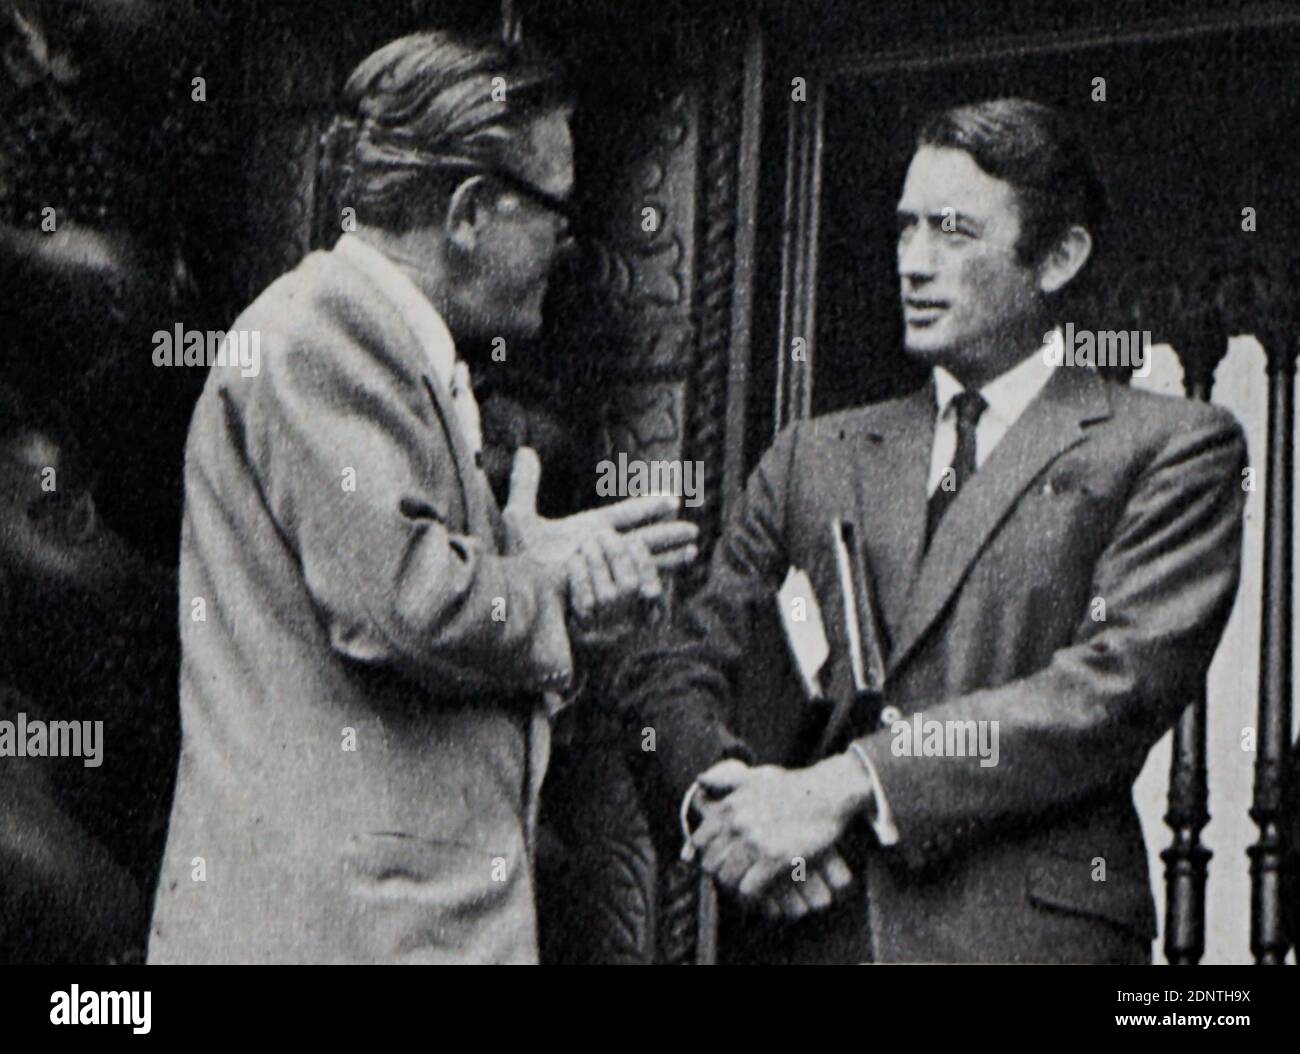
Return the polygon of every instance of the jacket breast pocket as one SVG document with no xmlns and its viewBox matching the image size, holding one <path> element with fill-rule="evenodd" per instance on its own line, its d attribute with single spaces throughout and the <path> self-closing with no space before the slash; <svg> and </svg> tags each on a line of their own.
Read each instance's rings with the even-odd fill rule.
<svg viewBox="0 0 1300 1054">
<path fill-rule="evenodd" d="M 1026 893 L 1030 903 L 1039 908 L 1098 920 L 1117 927 L 1140 939 L 1149 941 L 1157 935 L 1152 893 L 1147 878 L 1128 871 L 1106 870 L 1104 879 L 1094 879 L 1094 867 L 1085 859 L 1045 853 L 1032 858 L 1027 872 Z"/>
<path fill-rule="evenodd" d="M 1044 475 L 1022 496 L 1008 525 L 998 536 L 997 543 L 1003 554 L 1010 554 L 1024 574 L 1055 582 L 1061 580 L 1086 585 L 1113 523 L 1115 508 L 1099 491 L 1097 484 L 1073 472 Z"/>
</svg>

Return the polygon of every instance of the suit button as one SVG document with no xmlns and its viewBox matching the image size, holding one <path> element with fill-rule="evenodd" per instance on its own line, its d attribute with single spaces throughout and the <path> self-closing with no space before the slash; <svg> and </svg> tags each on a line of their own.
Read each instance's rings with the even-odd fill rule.
<svg viewBox="0 0 1300 1054">
<path fill-rule="evenodd" d="M 886 729 L 891 728 L 893 724 L 903 719 L 902 713 L 897 706 L 890 705 L 884 707 L 880 714 L 879 721 L 880 727 Z"/>
</svg>

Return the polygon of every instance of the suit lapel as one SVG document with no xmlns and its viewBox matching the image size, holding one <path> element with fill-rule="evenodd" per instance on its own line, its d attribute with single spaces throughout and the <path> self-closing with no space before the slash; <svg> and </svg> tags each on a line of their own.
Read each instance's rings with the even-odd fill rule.
<svg viewBox="0 0 1300 1054">
<path fill-rule="evenodd" d="M 889 659 L 890 673 L 907 660 L 959 587 L 968 570 L 1029 484 L 1047 465 L 1085 438 L 1084 423 L 1109 416 L 1109 399 L 1104 380 L 1088 369 L 1058 369 L 955 499 L 944 516 L 920 564 L 901 629 Z M 924 512 L 917 533 L 924 534 Z"/>
<path fill-rule="evenodd" d="M 927 385 L 911 395 L 880 405 L 864 418 L 864 431 L 850 450 L 851 470 L 844 475 L 853 482 L 857 519 L 864 526 L 861 534 L 884 626 L 891 640 L 896 640 L 902 628 L 912 583 L 921 557 L 926 519 L 926 485 L 934 425 L 934 405 L 931 385 Z"/>
<path fill-rule="evenodd" d="M 465 505 L 469 534 L 485 540 L 490 539 L 499 547 L 499 512 L 484 475 L 477 467 L 473 454 L 459 427 L 459 421 L 449 393 L 445 391 L 433 375 L 433 371 L 426 364 L 421 367 L 421 378 L 439 413 L 445 435 L 451 447 Z"/>
</svg>

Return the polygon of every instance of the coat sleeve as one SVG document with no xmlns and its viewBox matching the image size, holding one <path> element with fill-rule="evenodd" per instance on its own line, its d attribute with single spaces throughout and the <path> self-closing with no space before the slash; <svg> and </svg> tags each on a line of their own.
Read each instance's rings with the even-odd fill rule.
<svg viewBox="0 0 1300 1054">
<path fill-rule="evenodd" d="M 1094 567 L 1092 594 L 1106 601 L 1106 621 L 1082 619 L 1069 646 L 1058 649 L 1044 669 L 1000 686 L 957 696 L 924 708 L 927 721 L 989 721 L 998 729 L 999 754 L 995 765 L 984 767 L 978 759 L 894 755 L 888 729 L 856 741 L 874 764 L 900 835 L 899 849 L 912 866 L 922 866 L 971 841 L 995 837 L 1008 826 L 1075 806 L 1100 791 L 1132 785 L 1152 745 L 1168 730 L 1201 687 L 1234 601 L 1240 572 L 1245 444 L 1240 428 L 1228 414 L 1216 410 L 1195 427 L 1175 432 L 1137 481 L 1112 536 Z"/>
<path fill-rule="evenodd" d="M 526 557 L 498 555 L 492 543 L 454 530 L 451 511 L 459 499 L 459 478 L 438 414 L 418 378 L 406 377 L 380 349 L 363 348 L 340 326 L 316 326 L 310 345 L 264 332 L 263 370 L 240 410 L 227 402 L 227 414 L 245 414 L 248 457 L 273 521 L 300 564 L 305 585 L 337 652 L 361 663 L 392 666 L 446 694 L 564 688 L 573 674 L 563 597 Z"/>
<path fill-rule="evenodd" d="M 785 539 L 785 509 L 798 424 L 782 434 L 753 471 L 713 553 L 708 579 L 698 594 L 678 611 L 671 629 L 630 657 L 616 676 L 613 690 L 621 704 L 655 732 L 651 802 L 659 821 L 675 826 L 681 799 L 696 777 L 718 761 L 731 756 L 752 762 L 754 751 L 729 729 L 738 670 L 752 648 L 754 606 L 770 602 L 790 564 Z"/>
</svg>

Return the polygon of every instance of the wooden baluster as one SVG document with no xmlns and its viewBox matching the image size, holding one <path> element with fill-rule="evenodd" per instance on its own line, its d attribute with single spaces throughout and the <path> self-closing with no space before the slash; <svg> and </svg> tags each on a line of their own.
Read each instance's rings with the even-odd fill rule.
<svg viewBox="0 0 1300 1054">
<path fill-rule="evenodd" d="M 1196 965 L 1204 951 L 1205 894 L 1209 860 L 1213 853 L 1200 842 L 1201 832 L 1209 821 L 1206 758 L 1206 700 L 1203 686 L 1198 698 L 1183 714 L 1175 727 L 1171 761 L 1168 807 L 1164 820 L 1174 833 L 1173 842 L 1160 855 L 1166 866 L 1166 920 L 1164 946 L 1167 962 L 1172 965 Z"/>
<path fill-rule="evenodd" d="M 1292 939 L 1284 903 L 1292 865 L 1289 809 L 1296 804 L 1290 793 L 1292 689 L 1292 550 L 1294 447 L 1294 384 L 1297 347 L 1294 335 L 1297 320 L 1291 287 L 1294 264 L 1274 256 L 1231 269 L 1221 277 L 1214 299 L 1228 333 L 1254 333 L 1266 351 L 1268 384 L 1268 418 L 1260 656 L 1254 795 L 1250 816 L 1259 828 L 1259 839 L 1248 849 L 1251 877 L 1251 950 L 1258 964 L 1284 963 Z"/>
<path fill-rule="evenodd" d="M 1275 330 L 1266 339 L 1269 394 L 1260 675 L 1254 803 L 1249 814 L 1260 830 L 1259 840 L 1248 850 L 1251 863 L 1251 950 L 1258 964 L 1283 964 L 1290 945 L 1283 903 L 1291 818 L 1287 816 L 1292 704 L 1292 571 L 1294 380 L 1297 347 L 1289 331 Z"/>
<path fill-rule="evenodd" d="M 1165 957 L 1170 965 L 1197 965 L 1204 951 L 1206 885 L 1211 851 L 1201 843 L 1201 833 L 1209 821 L 1206 735 L 1207 705 L 1204 683 L 1190 706 L 1186 709 L 1174 728 L 1167 810 L 1164 819 L 1173 832 L 1173 842 L 1160 855 L 1166 866 L 1166 919 L 1164 943 Z M 1184 390 L 1188 398 L 1210 401 L 1214 370 L 1226 350 L 1226 336 L 1214 327 L 1206 326 L 1177 346 L 1184 371 Z"/>
<path fill-rule="evenodd" d="M 1204 683 L 1174 726 L 1165 822 L 1174 834 L 1170 845 L 1160 853 L 1165 866 L 1166 903 L 1164 937 L 1165 958 L 1172 965 L 1196 965 L 1205 947 L 1206 886 L 1211 852 L 1201 841 L 1201 834 L 1209 820 L 1207 758 L 1207 703 Z M 1149 334 L 1152 343 L 1167 342 L 1173 346 L 1183 367 L 1185 396 L 1209 402 L 1215 369 L 1226 352 L 1227 332 L 1213 298 L 1196 277 L 1172 272 L 1162 262 L 1152 261 L 1134 264 L 1116 283 L 1101 309 L 1106 323 Z"/>
</svg>

